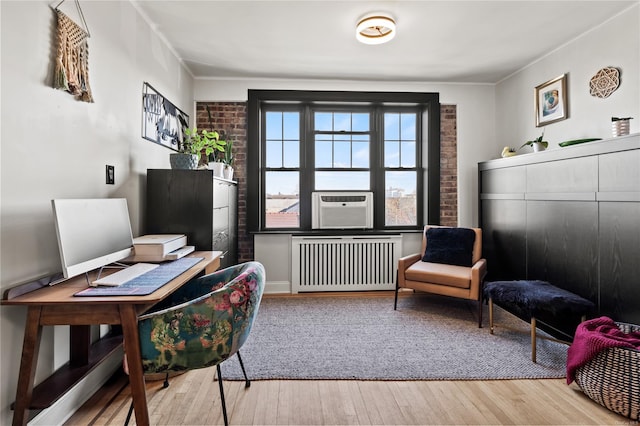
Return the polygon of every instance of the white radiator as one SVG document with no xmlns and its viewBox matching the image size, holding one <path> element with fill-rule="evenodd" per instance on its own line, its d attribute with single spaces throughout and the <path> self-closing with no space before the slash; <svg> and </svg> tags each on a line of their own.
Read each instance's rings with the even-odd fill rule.
<svg viewBox="0 0 640 426">
<path fill-rule="evenodd" d="M 292 293 L 315 291 L 381 290 L 390 290 L 395 289 L 395 275 L 402 244 L 402 235 L 384 236 L 377 236 L 311 237 L 292 237 Z"/>
</svg>

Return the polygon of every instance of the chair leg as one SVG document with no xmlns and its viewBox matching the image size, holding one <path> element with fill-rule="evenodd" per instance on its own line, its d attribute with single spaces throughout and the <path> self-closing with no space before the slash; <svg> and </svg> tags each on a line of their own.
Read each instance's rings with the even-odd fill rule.
<svg viewBox="0 0 640 426">
<path fill-rule="evenodd" d="M 394 310 L 397 310 L 398 290 L 399 292 L 398 279 L 398 271 L 396 271 L 396 282 L 395 293 L 394 306 Z"/>
<path fill-rule="evenodd" d="M 478 306 L 479 310 L 478 315 L 479 320 L 478 321 L 478 327 L 481 328 L 482 328 L 483 313 L 483 309 L 482 304 L 483 304 L 483 300 L 482 295 L 478 301 Z"/>
<path fill-rule="evenodd" d="M 130 420 L 133 413 L 134 406 L 133 404 L 133 400 L 132 400 L 129 408 L 127 416 L 125 422 L 125 426 L 127 426 L 128 425 Z M 169 372 L 167 372 L 163 384 L 163 389 L 169 387 Z"/>
<path fill-rule="evenodd" d="M 241 368 L 245 379 L 245 388 L 250 387 L 251 383 L 247 376 L 242 359 L 240 355 L 240 353 L 238 350 L 237 355 L 238 359 L 240 363 Z"/>
<path fill-rule="evenodd" d="M 220 364 L 218 364 L 217 366 L 216 364 L 217 372 L 217 376 L 219 387 L 221 401 L 224 421 L 225 426 L 228 426 L 228 421 L 225 400 L 224 396 L 224 392 L 221 374 Z"/>
<path fill-rule="evenodd" d="M 134 406 L 133 405 L 133 399 L 132 401 L 129 408 L 127 416 L 125 422 L 125 426 L 127 426 L 128 425 L 132 415 Z"/>
</svg>

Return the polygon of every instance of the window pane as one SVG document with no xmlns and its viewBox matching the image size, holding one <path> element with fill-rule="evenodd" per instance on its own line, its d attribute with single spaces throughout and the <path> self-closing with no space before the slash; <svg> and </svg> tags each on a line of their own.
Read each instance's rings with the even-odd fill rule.
<svg viewBox="0 0 640 426">
<path fill-rule="evenodd" d="M 399 144 L 397 141 L 385 141 L 384 146 L 384 167 L 399 167 L 400 163 L 400 159 Z"/>
<path fill-rule="evenodd" d="M 314 114 L 315 120 L 315 131 L 332 131 L 332 120 L 333 116 L 332 113 L 327 113 L 317 112 Z"/>
<path fill-rule="evenodd" d="M 299 130 L 300 123 L 299 112 L 287 112 L 283 114 L 283 123 L 284 127 L 283 136 L 284 139 L 295 140 L 300 140 L 300 128 Z"/>
<path fill-rule="evenodd" d="M 267 112 L 265 121 L 266 127 L 266 139 L 282 139 L 283 135 L 282 128 L 282 112 Z"/>
<path fill-rule="evenodd" d="M 411 141 L 412 142 L 403 141 L 401 144 L 401 163 L 402 161 L 401 167 L 416 167 L 416 146 L 415 142 Z"/>
<path fill-rule="evenodd" d="M 332 167 L 332 143 L 329 141 L 324 141 L 318 142 L 317 140 L 315 148 L 315 168 L 325 168 Z"/>
<path fill-rule="evenodd" d="M 283 167 L 282 160 L 282 142 L 279 140 L 266 140 L 266 167 L 273 168 Z"/>
<path fill-rule="evenodd" d="M 400 135 L 399 124 L 399 119 L 400 114 L 396 113 L 384 113 L 384 140 L 399 140 Z"/>
<path fill-rule="evenodd" d="M 417 224 L 417 200 L 416 185 L 417 173 L 414 171 L 389 171 L 385 173 L 385 226 L 408 226 Z"/>
<path fill-rule="evenodd" d="M 295 228 L 299 227 L 299 172 L 265 172 L 265 187 L 266 191 L 265 204 L 265 228 Z"/>
<path fill-rule="evenodd" d="M 300 144 L 298 140 L 284 140 L 284 162 L 283 166 L 290 168 L 295 168 L 299 167 L 300 161 L 300 155 L 299 148 Z"/>
<path fill-rule="evenodd" d="M 315 190 L 370 190 L 370 176 L 369 172 L 337 171 L 333 171 L 329 172 L 315 172 Z"/>
<path fill-rule="evenodd" d="M 370 144 L 368 142 L 352 142 L 352 166 L 358 168 L 369 168 L 370 151 L 369 153 Z"/>
<path fill-rule="evenodd" d="M 416 114 L 413 113 L 409 114 L 401 114 L 401 140 L 416 140 Z"/>
<path fill-rule="evenodd" d="M 351 131 L 351 113 L 334 113 L 333 131 Z"/>
<path fill-rule="evenodd" d="M 368 113 L 353 113 L 352 116 L 352 131 L 356 132 L 360 132 L 369 131 L 369 122 L 370 122 Z"/>
<path fill-rule="evenodd" d="M 346 168 L 351 167 L 351 149 L 350 142 L 334 142 L 334 162 L 333 167 L 340 168 Z"/>
</svg>

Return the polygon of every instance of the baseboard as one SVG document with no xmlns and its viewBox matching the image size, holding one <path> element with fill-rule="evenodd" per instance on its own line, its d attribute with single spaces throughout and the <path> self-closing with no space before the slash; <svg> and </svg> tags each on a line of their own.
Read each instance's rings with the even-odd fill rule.
<svg viewBox="0 0 640 426">
<path fill-rule="evenodd" d="M 264 294 L 273 294 L 284 293 L 291 294 L 291 283 L 288 281 L 266 281 L 265 286 Z"/>
<path fill-rule="evenodd" d="M 34 417 L 29 423 L 30 426 L 43 425 L 41 426 L 61 425 L 73 415 L 94 393 L 98 391 L 117 370 L 117 369 L 122 368 L 123 350 L 117 350 L 95 368 L 79 383 L 71 389 L 53 404 L 48 408 L 43 410 Z"/>
</svg>

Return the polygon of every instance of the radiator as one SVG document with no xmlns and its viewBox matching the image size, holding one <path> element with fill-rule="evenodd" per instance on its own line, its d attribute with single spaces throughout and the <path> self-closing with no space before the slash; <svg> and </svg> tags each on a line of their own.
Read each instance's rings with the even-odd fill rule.
<svg viewBox="0 0 640 426">
<path fill-rule="evenodd" d="M 388 290 L 395 289 L 395 275 L 402 244 L 402 236 L 398 235 L 386 236 L 300 237 L 292 237 L 292 293 L 315 291 L 381 290 Z"/>
</svg>

